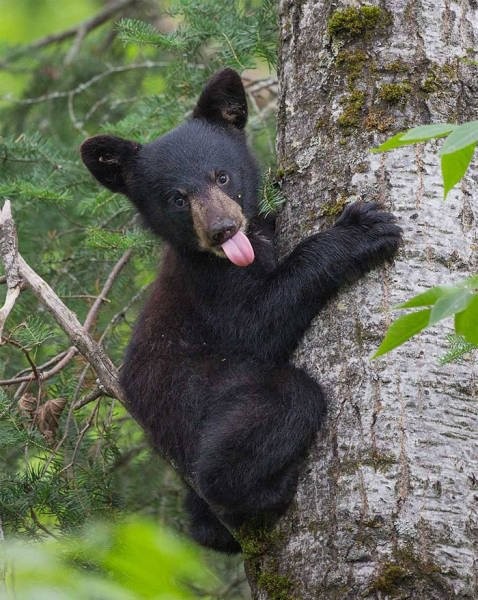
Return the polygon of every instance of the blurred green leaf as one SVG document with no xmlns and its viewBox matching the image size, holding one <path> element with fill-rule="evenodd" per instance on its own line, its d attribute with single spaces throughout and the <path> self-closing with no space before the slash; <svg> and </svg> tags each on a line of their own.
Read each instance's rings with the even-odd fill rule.
<svg viewBox="0 0 478 600">
<path fill-rule="evenodd" d="M 18 598 L 24 600 L 54 599 L 59 600 L 90 600 L 96 598 L 103 600 L 128 600 L 151 599 L 186 600 L 195 598 L 192 585 L 210 585 L 212 578 L 211 573 L 200 563 L 197 553 L 190 544 L 149 521 L 134 518 L 115 524 L 98 523 L 95 527 L 87 528 L 82 535 L 34 544 L 10 543 L 4 545 L 4 567 L 7 571 L 7 591 L 0 594 L 0 598 Z"/>
<path fill-rule="evenodd" d="M 440 151 L 440 155 L 453 154 L 478 142 L 478 121 L 470 121 L 472 122 L 467 122 L 455 128 L 450 134 L 443 145 Z"/>
<path fill-rule="evenodd" d="M 453 315 L 464 310 L 469 304 L 473 297 L 473 294 L 468 289 L 465 288 L 461 289 L 457 289 L 440 297 L 434 305 L 431 313 L 428 325 L 430 326 L 445 318 Z"/>
<path fill-rule="evenodd" d="M 429 140 L 446 136 L 459 126 L 455 124 L 443 123 L 436 123 L 438 124 L 423 125 L 415 127 L 406 131 L 402 136 L 402 141 L 406 141 L 414 143 L 424 142 Z"/>
<path fill-rule="evenodd" d="M 403 315 L 394 321 L 388 329 L 382 342 L 372 358 L 376 358 L 401 345 L 413 336 L 420 332 L 428 325 L 431 312 L 431 308 Z"/>
<path fill-rule="evenodd" d="M 458 126 L 446 123 L 440 124 L 425 125 L 415 127 L 404 132 L 400 132 L 396 134 L 377 147 L 372 149 L 372 152 L 376 153 L 383 152 L 414 144 L 428 141 L 432 139 L 444 137 L 453 131 Z"/>
<path fill-rule="evenodd" d="M 474 345 L 478 345 L 478 294 L 475 294 L 465 310 L 460 312 L 455 315 L 455 330 L 457 334 L 462 335 L 467 342 Z"/>
<path fill-rule="evenodd" d="M 469 146 L 463 148 L 453 153 L 441 154 L 441 167 L 444 185 L 444 193 L 445 199 L 450 190 L 463 178 L 475 152 L 476 143 L 474 143 Z"/>
<path fill-rule="evenodd" d="M 454 288 L 446 286 L 438 286 L 429 289 L 424 292 L 417 295 L 403 303 L 398 305 L 397 308 L 410 308 L 426 306 L 430 306 L 434 305 L 437 300 L 443 296 L 448 294 L 458 288 Z"/>
</svg>

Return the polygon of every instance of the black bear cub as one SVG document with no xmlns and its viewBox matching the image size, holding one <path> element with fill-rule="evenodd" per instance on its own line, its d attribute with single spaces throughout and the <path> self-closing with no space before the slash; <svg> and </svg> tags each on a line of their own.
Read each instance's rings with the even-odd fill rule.
<svg viewBox="0 0 478 600">
<path fill-rule="evenodd" d="M 233 529 L 247 522 L 268 522 L 285 511 L 295 492 L 300 464 L 325 417 L 326 405 L 321 387 L 302 370 L 289 364 L 290 357 L 313 318 L 343 284 L 352 281 L 395 254 L 400 242 L 400 231 L 392 215 L 369 203 L 349 205 L 332 228 L 303 240 L 282 263 L 275 260 L 271 224 L 258 214 L 259 169 L 246 144 L 244 129 L 247 119 L 247 103 L 241 79 L 235 71 L 226 68 L 211 78 L 204 89 L 190 119 L 172 131 L 147 145 L 101 134 L 85 141 L 81 148 L 82 160 L 97 180 L 112 191 L 124 193 L 138 209 L 148 226 L 166 242 L 161 270 L 129 344 L 120 376 L 130 411 L 150 435 L 155 446 L 195 489 L 189 488 L 186 503 L 191 519 L 191 534 L 201 544 L 226 552 L 240 551 L 240 546 L 224 524 Z"/>
</svg>

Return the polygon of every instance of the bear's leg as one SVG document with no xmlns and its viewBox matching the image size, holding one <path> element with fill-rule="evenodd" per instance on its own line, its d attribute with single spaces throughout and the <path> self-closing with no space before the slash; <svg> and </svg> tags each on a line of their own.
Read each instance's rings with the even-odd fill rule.
<svg viewBox="0 0 478 600">
<path fill-rule="evenodd" d="M 214 398 L 214 387 L 211 393 L 211 414 L 202 427 L 198 456 L 194 469 L 200 491 L 208 501 L 225 509 L 226 513 L 242 515 L 234 524 L 264 512 L 281 514 L 292 500 L 296 487 L 299 466 L 325 416 L 326 409 L 323 393 L 319 385 L 302 370 L 287 366 L 250 374 L 248 384 L 243 380 L 237 385 L 221 392 L 220 398 Z"/>
<path fill-rule="evenodd" d="M 231 534 L 216 517 L 211 510 L 206 502 L 199 497 L 192 489 L 189 489 L 185 501 L 185 507 L 190 517 L 190 532 L 193 538 L 200 544 L 218 551 L 229 553 L 237 553 L 241 551 L 241 547 Z"/>
</svg>

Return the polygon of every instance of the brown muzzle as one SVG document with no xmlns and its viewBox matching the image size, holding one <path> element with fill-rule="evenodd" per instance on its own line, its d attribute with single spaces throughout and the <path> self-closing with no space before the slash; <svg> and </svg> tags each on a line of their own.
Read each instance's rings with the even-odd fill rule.
<svg viewBox="0 0 478 600">
<path fill-rule="evenodd" d="M 210 250 L 220 246 L 235 235 L 245 224 L 246 220 L 239 205 L 216 186 L 212 186 L 199 196 L 191 198 L 191 210 L 194 228 L 201 248 L 205 250 Z"/>
</svg>

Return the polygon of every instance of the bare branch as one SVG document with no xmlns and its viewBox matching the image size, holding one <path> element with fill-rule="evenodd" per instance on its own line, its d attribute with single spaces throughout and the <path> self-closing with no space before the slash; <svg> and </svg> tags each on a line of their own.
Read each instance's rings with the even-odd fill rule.
<svg viewBox="0 0 478 600">
<path fill-rule="evenodd" d="M 157 62 L 148 60 L 141 63 L 137 63 L 126 65 L 122 65 L 114 67 L 111 66 L 104 71 L 92 77 L 88 80 L 80 84 L 75 88 L 65 91 L 59 91 L 46 94 L 34 98 L 18 99 L 13 99 L 9 95 L 1 97 L 2 100 L 16 103 L 22 105 L 29 105 L 62 98 L 67 98 L 81 93 L 99 81 L 113 74 L 121 73 L 133 70 L 165 67 L 169 64 L 164 61 Z"/>
<path fill-rule="evenodd" d="M 88 331 L 91 327 L 97 315 L 103 301 L 105 301 L 107 296 L 120 272 L 130 259 L 132 254 L 132 250 L 128 249 L 123 254 L 113 268 L 104 284 L 102 289 L 89 311 L 85 320 L 84 325 L 85 330 Z"/>
<path fill-rule="evenodd" d="M 22 351 L 30 366 L 32 373 L 32 378 L 40 382 L 40 375 L 36 366 L 33 360 L 30 355 L 29 351 L 18 342 L 10 337 L 7 337 L 3 339 L 8 343 L 16 347 Z"/>
<path fill-rule="evenodd" d="M 103 11 L 73 27 L 58 33 L 49 35 L 39 39 L 32 43 L 21 48 L 19 53 L 0 63 L 0 67 L 4 67 L 11 60 L 32 50 L 36 50 L 52 44 L 59 43 L 72 37 L 76 38 L 74 43 L 67 57 L 69 63 L 73 59 L 83 39 L 89 32 L 98 27 L 113 17 L 122 10 L 137 3 L 139 0 L 118 0 L 107 5 Z"/>
<path fill-rule="evenodd" d="M 40 522 L 33 508 L 30 508 L 30 515 L 33 521 L 38 528 L 48 535 L 56 539 L 59 539 L 57 535 L 52 532 L 45 526 Z"/>
<path fill-rule="evenodd" d="M 99 387 L 95 387 L 92 391 L 82 398 L 80 398 L 74 405 L 72 409 L 77 410 L 101 397 L 104 393 Z"/>
<path fill-rule="evenodd" d="M 106 394 L 123 400 L 123 392 L 119 384 L 116 368 L 101 346 L 92 338 L 81 324 L 76 316 L 60 299 L 46 282 L 28 265 L 17 251 L 17 259 L 11 268 L 11 261 L 4 260 L 7 281 L 10 277 L 22 278 L 41 302 L 49 311 L 60 326 L 68 335 L 73 344 L 93 367 Z M 10 210 L 10 205 L 7 201 L 1 214 L 11 214 L 6 228 L 1 221 L 0 234 L 0 239 L 4 239 L 9 235 L 14 237 L 16 245 L 16 233 Z M 110 277 L 107 285 L 111 284 Z"/>
</svg>

